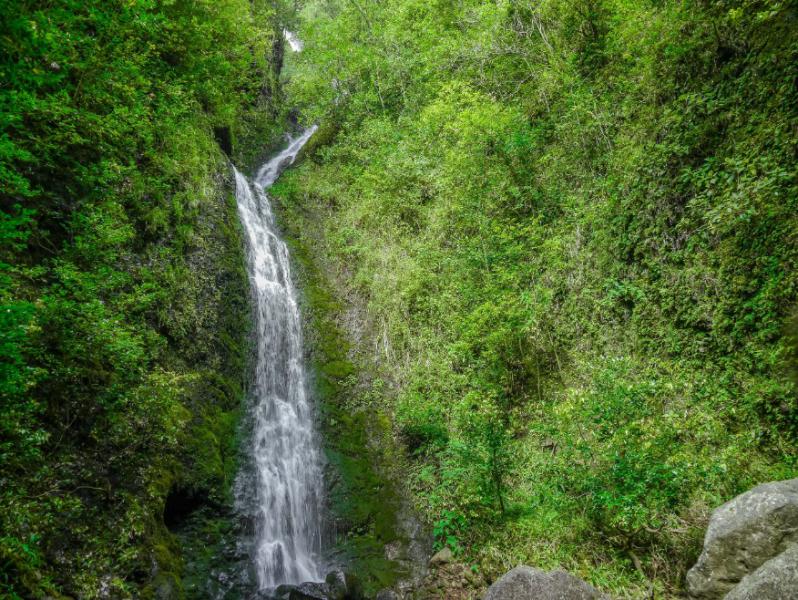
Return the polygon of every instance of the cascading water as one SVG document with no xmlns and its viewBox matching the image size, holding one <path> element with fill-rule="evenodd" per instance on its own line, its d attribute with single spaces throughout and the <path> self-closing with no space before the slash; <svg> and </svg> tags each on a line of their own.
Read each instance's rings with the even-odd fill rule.
<svg viewBox="0 0 798 600">
<path fill-rule="evenodd" d="M 303 357 L 300 317 L 290 271 L 288 249 L 277 233 L 267 191 L 283 169 L 294 161 L 299 151 L 316 130 L 315 126 L 289 142 L 287 148 L 262 166 L 252 183 L 236 169 L 236 200 L 247 243 L 248 265 L 255 302 L 257 357 L 252 410 L 251 471 L 242 471 L 237 484 L 237 508 L 255 525 L 250 550 L 259 589 L 270 589 L 282 584 L 322 580 L 324 575 L 321 562 L 323 486 L 322 464 L 312 405 L 309 400 Z"/>
<path fill-rule="evenodd" d="M 303 49 L 303 42 L 292 32 L 284 28 L 283 35 L 285 40 L 293 52 L 301 52 Z"/>
</svg>

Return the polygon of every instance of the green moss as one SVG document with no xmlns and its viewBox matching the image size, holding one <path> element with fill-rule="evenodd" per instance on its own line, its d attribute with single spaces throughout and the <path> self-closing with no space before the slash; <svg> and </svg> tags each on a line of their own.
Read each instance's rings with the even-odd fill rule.
<svg viewBox="0 0 798 600">
<path fill-rule="evenodd" d="M 345 360 L 338 360 L 323 363 L 320 367 L 321 372 L 327 377 L 335 379 L 342 379 L 354 373 L 355 369 L 354 365 L 350 362 Z"/>
<path fill-rule="evenodd" d="M 340 130 L 337 121 L 331 119 L 327 119 L 321 124 L 316 132 L 301 150 L 297 160 L 301 161 L 305 159 L 312 159 L 316 158 L 320 150 L 328 146 L 334 141 Z"/>
<path fill-rule="evenodd" d="M 164 541 L 153 545 L 149 551 L 154 565 L 157 565 L 151 582 L 143 588 L 141 592 L 142 598 L 147 600 L 152 599 L 172 598 L 179 599 L 183 597 L 183 590 L 181 581 L 182 567 L 182 562 L 179 557 L 177 544 L 171 539 L 167 532 L 163 532 Z"/>
<path fill-rule="evenodd" d="M 293 216 L 288 209 L 279 213 L 283 222 L 287 224 L 286 233 L 302 299 L 302 312 L 305 319 L 305 338 L 311 358 L 312 383 L 318 403 L 325 454 L 331 469 L 331 487 L 328 498 L 333 519 L 345 532 L 332 553 L 343 558 L 351 571 L 357 575 L 367 594 L 374 594 L 379 590 L 394 585 L 399 578 L 407 574 L 399 563 L 385 559 L 385 545 L 401 539 L 397 516 L 400 506 L 400 497 L 387 474 L 389 470 L 385 449 L 378 441 L 379 435 L 385 431 L 386 417 L 378 412 L 373 412 L 357 407 L 363 391 L 358 379 L 368 378 L 368 370 L 352 354 L 352 346 L 339 325 L 344 305 L 335 297 L 329 283 L 312 260 L 303 239 L 291 225 Z"/>
<path fill-rule="evenodd" d="M 372 598 L 380 590 L 393 587 L 397 582 L 402 573 L 401 566 L 395 561 L 387 560 L 384 556 L 384 546 L 369 536 L 354 536 L 342 542 L 339 546 L 340 551 L 349 556 L 358 558 L 352 565 L 351 570 L 362 584 L 364 593 Z"/>
</svg>

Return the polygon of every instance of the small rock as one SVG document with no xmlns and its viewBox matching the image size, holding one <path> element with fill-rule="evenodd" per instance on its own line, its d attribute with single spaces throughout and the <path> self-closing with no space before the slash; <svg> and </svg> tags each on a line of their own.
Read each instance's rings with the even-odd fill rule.
<svg viewBox="0 0 798 600">
<path fill-rule="evenodd" d="M 491 585 L 483 600 L 598 600 L 606 598 L 587 583 L 564 571 L 545 572 L 541 570 L 526 566 L 521 566 L 513 569 Z"/>
<path fill-rule="evenodd" d="M 400 600 L 400 596 L 392 590 L 385 589 L 378 592 L 374 600 Z"/>
<path fill-rule="evenodd" d="M 271 595 L 268 595 L 264 592 L 260 592 L 254 597 L 258 600 L 261 600 L 261 595 L 263 598 L 263 600 L 269 600 L 270 598 L 274 598 L 278 600 L 288 600 L 290 593 L 297 587 L 289 584 L 282 584 L 273 591 Z"/>
<path fill-rule="evenodd" d="M 470 582 L 472 586 L 478 586 L 480 583 L 480 577 L 468 568 L 465 572 L 466 579 Z"/>
<path fill-rule="evenodd" d="M 703 550 L 696 564 L 687 574 L 687 588 L 690 596 L 704 600 L 719 600 L 728 594 L 743 578 L 783 552 L 792 543 L 798 543 L 798 479 L 760 485 L 722 505 L 713 512 L 705 537 Z"/>
<path fill-rule="evenodd" d="M 288 596 L 289 600 L 331 600 L 328 591 L 328 587 L 326 583 L 303 583 L 291 590 Z"/>
<path fill-rule="evenodd" d="M 344 600 L 347 595 L 347 583 L 345 574 L 339 570 L 329 572 L 325 579 L 329 596 L 329 600 Z"/>
<path fill-rule="evenodd" d="M 765 563 L 752 573 L 744 577 L 725 598 L 725 600 L 779 600 L 798 599 L 798 544 L 793 544 L 786 550 L 774 558 Z"/>
<path fill-rule="evenodd" d="M 433 555 L 429 562 L 430 566 L 434 567 L 438 567 L 450 563 L 454 558 L 452 551 L 447 547 Z"/>
<path fill-rule="evenodd" d="M 403 549 L 401 541 L 396 541 L 385 545 L 384 554 L 386 559 L 392 561 L 397 560 L 401 557 Z"/>
</svg>

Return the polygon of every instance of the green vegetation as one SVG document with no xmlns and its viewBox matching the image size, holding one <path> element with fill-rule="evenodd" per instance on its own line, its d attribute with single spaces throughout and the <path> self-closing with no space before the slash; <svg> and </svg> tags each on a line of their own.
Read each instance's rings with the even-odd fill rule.
<svg viewBox="0 0 798 600">
<path fill-rule="evenodd" d="M 281 61 L 280 2 L 268 0 L 153 1 L 63 0 L 41 3 L 11 0 L 0 9 L 0 439 L 0 598 L 81 597 L 181 597 L 182 549 L 162 520 L 167 497 L 173 502 L 171 518 L 178 521 L 186 506 L 196 502 L 212 511 L 226 505 L 236 460 L 236 427 L 248 357 L 248 289 L 228 165 L 214 138 L 245 162 L 279 133 L 280 92 L 276 82 Z"/>
<path fill-rule="evenodd" d="M 299 168 L 285 175 L 275 189 L 294 230 L 345 303 L 362 306 L 363 322 L 348 333 L 374 376 L 389 382 L 361 408 L 391 415 L 393 433 L 402 440 L 412 495 L 433 526 L 438 540 L 491 577 L 521 561 L 545 568 L 560 565 L 621 596 L 675 595 L 697 552 L 709 509 L 758 482 L 797 475 L 796 328 L 798 280 L 798 9 L 793 1 L 471 0 L 308 0 L 302 10 L 305 51 L 290 65 L 288 93 L 308 120 L 322 123 L 320 137 Z"/>
<path fill-rule="evenodd" d="M 361 358 L 346 338 L 340 321 L 348 308 L 336 299 L 324 276 L 310 259 L 308 249 L 298 241 L 301 234 L 296 228 L 301 223 L 284 218 L 298 286 L 301 291 L 301 307 L 306 344 L 309 350 L 313 392 L 318 405 L 329 479 L 328 501 L 330 510 L 331 529 L 337 539 L 331 554 L 348 572 L 356 575 L 365 593 L 373 596 L 382 589 L 392 587 L 399 578 L 408 574 L 406 567 L 385 557 L 385 545 L 390 544 L 405 544 L 409 541 L 399 522 L 401 499 L 396 488 L 402 482 L 390 437 L 390 422 L 379 408 L 379 382 L 370 381 L 368 366 L 359 364 Z"/>
<path fill-rule="evenodd" d="M 798 6 L 794 0 L 309 0 L 299 3 L 305 51 L 283 68 L 282 24 L 295 19 L 288 0 L 10 0 L 0 13 L 0 598 L 201 598 L 209 570 L 234 531 L 225 517 L 236 467 L 238 422 L 248 359 L 248 291 L 228 164 L 219 146 L 247 166 L 278 140 L 288 104 L 321 126 L 299 165 L 274 187 L 297 260 L 331 476 L 330 507 L 346 537 L 339 549 L 372 592 L 403 577 L 403 565 L 386 559 L 385 544 L 402 541 L 400 476 L 436 539 L 489 580 L 517 563 L 565 567 L 620 597 L 675 596 L 698 550 L 709 509 L 756 483 L 798 475 Z"/>
</svg>

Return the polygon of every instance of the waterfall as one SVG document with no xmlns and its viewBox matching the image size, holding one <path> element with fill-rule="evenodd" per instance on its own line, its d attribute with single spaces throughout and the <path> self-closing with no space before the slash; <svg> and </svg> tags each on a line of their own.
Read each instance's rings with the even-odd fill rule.
<svg viewBox="0 0 798 600">
<path fill-rule="evenodd" d="M 313 405 L 309 398 L 303 356 L 301 325 L 295 290 L 291 278 L 289 253 L 276 228 L 267 190 L 285 167 L 293 163 L 299 151 L 315 131 L 314 127 L 289 142 L 288 147 L 262 166 L 252 182 L 235 169 L 237 207 L 245 232 L 249 273 L 255 302 L 257 357 L 251 416 L 252 428 L 249 453 L 252 463 L 250 471 L 242 471 L 236 486 L 237 506 L 253 525 L 250 551 L 259 589 L 270 589 L 280 584 L 322 580 L 324 575 L 320 557 L 322 535 L 323 473 Z"/>
<path fill-rule="evenodd" d="M 284 38 L 293 52 L 302 52 L 304 44 L 294 33 L 284 28 L 283 33 Z"/>
</svg>

